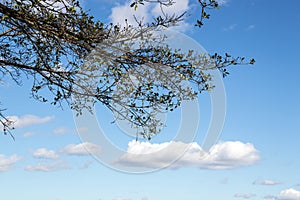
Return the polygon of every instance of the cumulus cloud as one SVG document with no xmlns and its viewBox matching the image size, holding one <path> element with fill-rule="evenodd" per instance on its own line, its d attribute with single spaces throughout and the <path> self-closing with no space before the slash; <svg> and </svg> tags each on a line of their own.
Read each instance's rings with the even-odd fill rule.
<svg viewBox="0 0 300 200">
<path fill-rule="evenodd" d="M 281 184 L 281 182 L 272 180 L 257 180 L 252 183 L 255 185 L 276 185 Z"/>
<path fill-rule="evenodd" d="M 63 170 L 71 169 L 70 165 L 64 162 L 60 161 L 54 161 L 56 162 L 44 163 L 39 163 L 36 165 L 30 165 L 25 168 L 26 171 L 35 171 L 48 172 L 52 172 L 56 171 Z"/>
<path fill-rule="evenodd" d="M 20 128 L 36 124 L 40 124 L 45 123 L 53 119 L 53 117 L 49 116 L 45 117 L 41 117 L 33 115 L 25 115 L 20 117 L 16 116 L 8 116 L 7 118 L 15 123 L 14 124 L 13 126 L 16 128 Z"/>
<path fill-rule="evenodd" d="M 61 150 L 61 152 L 68 155 L 81 156 L 87 155 L 91 154 L 98 155 L 101 153 L 101 149 L 100 146 L 97 145 L 92 143 L 86 142 L 78 144 L 72 144 L 68 145 Z"/>
<path fill-rule="evenodd" d="M 234 197 L 237 198 L 249 199 L 254 197 L 257 195 L 250 193 L 248 194 L 235 194 Z"/>
<path fill-rule="evenodd" d="M 0 154 L 0 172 L 8 171 L 9 170 L 13 168 L 15 163 L 19 160 L 20 160 L 20 157 L 14 154 L 15 155 L 10 156 L 6 156 L 2 154 Z"/>
<path fill-rule="evenodd" d="M 59 157 L 57 153 L 56 152 L 52 150 L 48 150 L 45 148 L 40 148 L 38 149 L 33 152 L 33 156 L 36 158 L 52 159 L 57 159 Z"/>
<path fill-rule="evenodd" d="M 243 143 L 238 141 L 234 142 L 220 142 L 212 147 L 209 152 L 206 152 L 195 142 L 188 144 L 173 141 L 159 144 L 152 144 L 148 142 L 131 141 L 128 145 L 127 153 L 121 156 L 116 162 L 118 164 L 128 166 L 138 167 L 157 168 L 169 166 L 171 168 L 192 167 L 197 167 L 203 169 L 230 169 L 250 165 L 256 163 L 260 158 L 259 153 L 251 143 Z M 171 162 L 173 164 L 168 166 Z"/>
<path fill-rule="evenodd" d="M 292 188 L 291 188 L 289 189 L 288 189 L 281 191 L 277 197 L 278 200 L 300 200 L 300 191 L 296 190 Z"/>
</svg>

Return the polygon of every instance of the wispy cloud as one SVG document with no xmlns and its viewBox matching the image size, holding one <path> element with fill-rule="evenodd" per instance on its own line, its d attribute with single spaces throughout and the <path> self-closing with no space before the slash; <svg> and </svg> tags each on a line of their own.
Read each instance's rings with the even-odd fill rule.
<svg viewBox="0 0 300 200">
<path fill-rule="evenodd" d="M 18 116 L 8 116 L 7 118 L 15 123 L 14 124 L 13 126 L 16 128 L 20 128 L 36 124 L 40 124 L 48 122 L 54 118 L 54 117 L 51 116 L 41 117 L 33 115 L 25 115 L 20 117 Z"/>
<path fill-rule="evenodd" d="M 81 170 L 83 170 L 89 168 L 93 163 L 93 161 L 89 160 L 90 161 L 86 161 L 83 165 L 78 168 Z"/>
<path fill-rule="evenodd" d="M 93 154 L 99 155 L 101 152 L 101 147 L 98 145 L 92 143 L 86 142 L 82 143 L 76 144 L 70 144 L 57 151 L 53 150 L 49 150 L 45 148 L 41 148 L 37 149 L 33 152 L 33 156 L 36 158 L 51 159 L 56 159 L 63 155 L 74 156 L 84 156 L 88 155 Z"/>
<path fill-rule="evenodd" d="M 224 28 L 223 30 L 226 31 L 232 31 L 236 29 L 237 25 L 238 24 L 233 24 L 229 25 L 229 26 Z"/>
<path fill-rule="evenodd" d="M 73 130 L 71 130 L 65 127 L 60 127 L 56 129 L 53 131 L 53 134 L 59 135 L 62 134 L 69 133 Z"/>
<path fill-rule="evenodd" d="M 237 198 L 249 199 L 255 197 L 256 195 L 257 194 L 248 193 L 246 194 L 235 194 L 234 197 Z"/>
<path fill-rule="evenodd" d="M 255 25 L 251 24 L 253 25 L 250 25 L 245 29 L 249 31 L 255 29 Z"/>
<path fill-rule="evenodd" d="M 26 132 L 22 135 L 25 137 L 30 137 L 36 134 L 33 132 Z"/>
<path fill-rule="evenodd" d="M 116 198 L 112 199 L 114 200 L 131 200 L 131 198 L 127 198 L 118 197 Z"/>
<path fill-rule="evenodd" d="M 274 195 L 267 195 L 262 198 L 266 199 L 274 199 L 278 198 Z"/>
<path fill-rule="evenodd" d="M 228 3 L 230 1 L 228 0 L 217 0 L 218 4 L 220 5 L 224 5 Z"/>
<path fill-rule="evenodd" d="M 277 185 L 281 184 L 281 182 L 272 180 L 257 180 L 252 183 L 255 185 Z"/>
<path fill-rule="evenodd" d="M 0 172 L 8 171 L 9 170 L 13 168 L 15 163 L 22 158 L 20 158 L 20 157 L 15 154 L 10 156 L 6 156 L 2 154 L 0 154 Z"/>
<path fill-rule="evenodd" d="M 76 144 L 72 144 L 68 145 L 61 150 L 60 152 L 64 154 L 75 156 L 83 156 L 92 154 L 99 155 L 101 152 L 101 147 L 95 144 L 87 142 L 83 142 L 85 143 Z"/>
<path fill-rule="evenodd" d="M 238 141 L 234 142 L 220 142 L 212 147 L 209 152 L 205 152 L 197 143 L 186 144 L 181 142 L 170 142 L 158 144 L 153 144 L 146 142 L 131 141 L 128 145 L 127 153 L 122 156 L 117 160 L 117 164 L 136 167 L 158 168 L 167 166 L 171 163 L 176 160 L 169 168 L 196 167 L 203 169 L 230 169 L 255 164 L 260 158 L 259 153 L 251 143 L 243 143 Z M 178 155 L 179 149 L 187 151 L 182 155 Z"/>
<path fill-rule="evenodd" d="M 228 184 L 229 182 L 229 178 L 225 178 L 219 181 L 221 182 L 219 183 L 224 184 Z"/>
<path fill-rule="evenodd" d="M 71 167 L 68 163 L 61 161 L 54 161 L 56 162 L 43 163 L 39 163 L 36 165 L 30 165 L 26 167 L 25 168 L 26 171 L 35 171 L 48 172 L 52 172 L 56 171 L 63 170 L 71 169 Z"/>
</svg>

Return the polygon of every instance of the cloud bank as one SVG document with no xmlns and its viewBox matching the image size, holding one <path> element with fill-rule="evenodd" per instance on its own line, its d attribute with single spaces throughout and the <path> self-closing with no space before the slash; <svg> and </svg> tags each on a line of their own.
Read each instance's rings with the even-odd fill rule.
<svg viewBox="0 0 300 200">
<path fill-rule="evenodd" d="M 211 169 L 215 170 L 230 169 L 251 165 L 260 160 L 259 153 L 251 143 L 243 143 L 238 141 L 232 142 L 220 142 L 212 147 L 209 152 L 206 152 L 195 142 L 188 144 L 173 141 L 159 144 L 152 144 L 148 142 L 131 141 L 128 145 L 127 153 L 121 156 L 116 162 L 121 165 L 137 167 L 156 168 L 165 167 L 172 163 L 169 167 L 171 168 L 194 167 L 202 169 Z M 183 149 L 187 149 L 183 155 L 177 154 Z"/>
</svg>

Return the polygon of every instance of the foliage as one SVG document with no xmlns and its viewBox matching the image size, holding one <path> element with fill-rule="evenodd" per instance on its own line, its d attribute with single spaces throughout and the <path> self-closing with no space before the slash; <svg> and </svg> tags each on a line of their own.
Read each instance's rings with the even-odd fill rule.
<svg viewBox="0 0 300 200">
<path fill-rule="evenodd" d="M 219 69 L 224 76 L 228 75 L 226 67 L 230 65 L 245 64 L 254 64 L 254 59 L 247 63 L 241 57 L 234 58 L 227 54 L 223 57 L 217 54 L 213 55 L 200 55 L 193 51 L 183 52 L 177 49 L 172 49 L 163 43 L 164 37 L 154 32 L 177 24 L 185 18 L 185 13 L 169 16 L 165 14 L 156 18 L 153 22 L 145 24 L 137 20 L 137 26 L 128 25 L 124 27 L 111 24 L 105 24 L 94 19 L 89 13 L 84 11 L 77 0 L 7 0 L 0 4 L 0 19 L 1 23 L 0 42 L 0 81 L 9 77 L 19 85 L 24 75 L 33 80 L 31 93 L 34 98 L 43 102 L 49 102 L 54 105 L 60 105 L 64 101 L 80 114 L 83 109 L 91 109 L 95 103 L 100 102 L 112 111 L 117 119 L 127 120 L 140 129 L 139 134 L 149 139 L 155 134 L 159 133 L 162 125 L 156 115 L 160 112 L 172 111 L 181 105 L 182 101 L 196 98 L 199 93 L 213 88 L 212 78 L 208 72 L 212 69 Z M 205 9 L 218 8 L 218 3 L 214 0 L 199 0 L 201 15 L 195 26 L 203 26 L 203 20 L 210 18 Z M 134 9 L 146 3 L 158 3 L 162 8 L 174 4 L 174 0 L 136 0 L 131 5 Z M 0 121 L 6 135 L 13 126 L 11 122 L 0 109 Z M 197 90 L 186 86 L 186 81 L 196 86 Z M 50 98 L 44 91 L 50 92 Z"/>
</svg>

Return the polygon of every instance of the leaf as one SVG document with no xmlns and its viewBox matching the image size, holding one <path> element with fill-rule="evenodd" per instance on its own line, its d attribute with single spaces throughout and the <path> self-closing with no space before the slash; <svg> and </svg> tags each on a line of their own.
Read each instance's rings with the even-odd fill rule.
<svg viewBox="0 0 300 200">
<path fill-rule="evenodd" d="M 254 64 L 256 62 L 255 59 L 251 59 L 249 63 L 250 64 Z"/>
<path fill-rule="evenodd" d="M 133 7 L 138 3 L 134 2 L 129 6 L 131 7 Z"/>
</svg>

